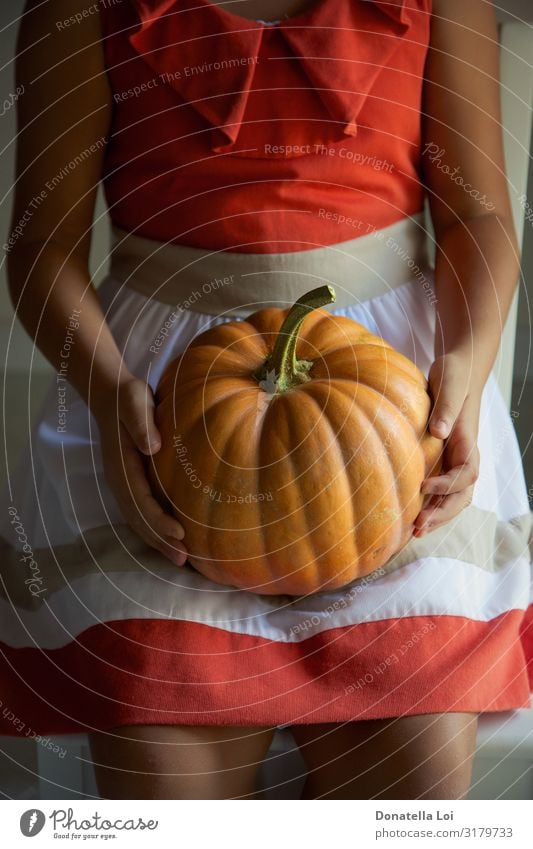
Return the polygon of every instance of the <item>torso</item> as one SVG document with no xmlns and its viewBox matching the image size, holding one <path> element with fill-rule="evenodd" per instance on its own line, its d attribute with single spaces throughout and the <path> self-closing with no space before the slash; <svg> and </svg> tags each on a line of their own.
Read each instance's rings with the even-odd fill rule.
<svg viewBox="0 0 533 849">
<path fill-rule="evenodd" d="M 431 0 L 292 0 L 244 0 L 240 3 L 203 0 L 127 0 L 123 3 L 102 5 L 106 64 L 115 103 L 111 138 L 106 150 L 105 189 L 114 224 L 148 238 L 207 249 L 265 253 L 303 250 L 357 238 L 421 210 L 425 196 L 420 176 L 421 146 L 421 94 L 430 27 Z M 285 11 L 291 13 L 276 26 L 261 26 L 255 17 L 270 21 Z M 243 11 L 251 23 L 243 25 Z"/>
</svg>

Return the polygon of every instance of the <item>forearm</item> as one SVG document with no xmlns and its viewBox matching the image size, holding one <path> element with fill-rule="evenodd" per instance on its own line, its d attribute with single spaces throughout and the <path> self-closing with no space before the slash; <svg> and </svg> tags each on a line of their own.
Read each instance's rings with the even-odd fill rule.
<svg viewBox="0 0 533 849">
<path fill-rule="evenodd" d="M 39 348 L 56 369 L 73 385 L 98 418 L 103 415 L 116 394 L 118 386 L 132 377 L 124 365 L 119 351 L 108 326 L 91 281 L 86 263 L 72 254 L 68 259 L 65 249 L 51 243 L 44 247 L 38 244 L 28 246 L 22 245 L 9 258 L 9 286 L 12 299 L 18 317 Z"/>
<path fill-rule="evenodd" d="M 503 329 L 518 279 L 519 269 L 518 247 L 512 221 L 508 218 L 492 215 L 484 215 L 452 225 L 437 240 L 438 245 L 436 258 L 435 279 L 437 302 L 437 319 L 435 341 L 435 357 L 452 352 L 462 355 L 469 373 L 469 384 L 480 389 L 484 386 L 496 358 Z"/>
</svg>

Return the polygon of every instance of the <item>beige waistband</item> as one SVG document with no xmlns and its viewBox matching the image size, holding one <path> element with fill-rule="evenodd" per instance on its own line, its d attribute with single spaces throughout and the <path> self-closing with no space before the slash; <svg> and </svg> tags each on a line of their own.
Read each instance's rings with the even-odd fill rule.
<svg viewBox="0 0 533 849">
<path fill-rule="evenodd" d="M 429 266 L 423 212 L 409 218 L 403 219 L 384 229 L 333 245 L 294 252 L 265 254 L 207 250 L 147 239 L 114 227 L 110 275 L 118 281 L 146 296 L 183 310 L 190 309 L 213 315 L 224 314 L 242 318 L 262 307 L 288 307 L 304 293 L 326 283 L 334 286 L 337 296 L 334 308 L 344 308 L 380 295 L 408 282 Z"/>
</svg>

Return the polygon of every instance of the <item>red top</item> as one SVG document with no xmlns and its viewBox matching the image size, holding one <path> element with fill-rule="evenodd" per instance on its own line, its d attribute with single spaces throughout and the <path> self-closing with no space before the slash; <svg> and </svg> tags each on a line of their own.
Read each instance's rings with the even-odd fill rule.
<svg viewBox="0 0 533 849">
<path fill-rule="evenodd" d="M 420 107 L 424 65 L 428 45 L 432 0 L 319 0 L 304 12 L 271 27 L 239 16 L 207 0 L 108 0 L 100 5 L 107 67 L 114 98 L 112 129 L 106 153 L 104 183 L 112 219 L 117 226 L 149 238 L 205 248 L 252 252 L 287 252 L 338 243 L 388 225 L 422 209 Z"/>
</svg>

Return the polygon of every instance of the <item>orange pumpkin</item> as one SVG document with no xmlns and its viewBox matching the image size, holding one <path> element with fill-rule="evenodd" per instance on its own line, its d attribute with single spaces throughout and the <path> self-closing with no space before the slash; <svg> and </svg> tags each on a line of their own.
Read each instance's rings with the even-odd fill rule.
<svg viewBox="0 0 533 849">
<path fill-rule="evenodd" d="M 156 420 L 162 435 L 162 448 L 152 460 L 152 484 L 161 501 L 183 523 L 190 564 L 213 581 L 262 594 L 302 595 L 340 587 L 384 565 L 412 537 L 412 524 L 424 501 L 419 488 L 424 477 L 438 466 L 443 444 L 426 430 L 430 404 L 425 376 L 411 361 L 356 322 L 319 308 L 335 300 L 334 290 L 327 285 L 301 297 L 289 311 L 270 307 L 254 313 L 247 320 L 219 324 L 198 336 L 181 356 L 168 365 L 158 386 Z"/>
</svg>

